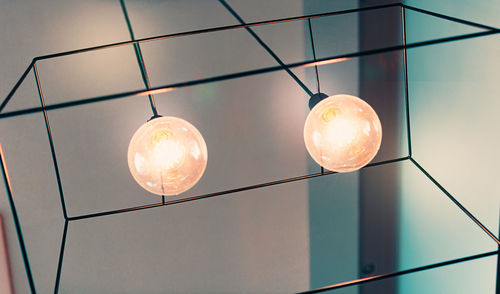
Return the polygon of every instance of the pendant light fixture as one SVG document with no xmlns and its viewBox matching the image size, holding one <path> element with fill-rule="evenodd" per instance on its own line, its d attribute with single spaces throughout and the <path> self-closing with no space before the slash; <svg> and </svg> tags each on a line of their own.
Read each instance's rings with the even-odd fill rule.
<svg viewBox="0 0 500 294">
<path fill-rule="evenodd" d="M 369 163 L 376 155 L 380 147 L 382 136 L 382 130 L 380 121 L 376 113 L 370 105 L 358 97 L 342 94 L 328 97 L 326 94 L 320 93 L 312 96 L 309 102 L 310 111 L 304 126 L 304 139 L 307 150 L 313 159 L 320 165 L 329 170 L 339 172 L 349 172 L 357 170 Z"/>
<path fill-rule="evenodd" d="M 143 80 L 147 90 L 144 94 L 148 95 L 153 117 L 140 127 L 134 134 L 129 144 L 127 157 L 129 169 L 136 182 L 146 190 L 152 193 L 164 196 L 177 195 L 190 189 L 200 180 L 206 168 L 207 162 L 207 147 L 203 137 L 195 126 L 183 119 L 171 116 L 163 117 L 158 113 L 152 90 L 139 43 L 134 43 L 134 49 Z M 121 7 L 128 27 L 131 39 L 135 40 L 134 35 L 124 0 L 120 0 Z"/>
<path fill-rule="evenodd" d="M 309 101 L 309 109 L 311 110 L 306 119 L 303 132 L 306 148 L 313 159 L 322 167 L 335 172 L 349 172 L 357 170 L 369 163 L 375 156 L 380 148 L 382 137 L 382 128 L 378 116 L 371 106 L 363 100 L 354 96 L 344 94 L 329 96 L 320 91 L 320 82 L 311 20 L 307 19 L 314 62 L 317 86 L 317 94 L 311 94 Z"/>
<path fill-rule="evenodd" d="M 192 124 L 180 118 L 174 117 L 163 117 L 159 116 L 153 118 L 139 128 L 132 137 L 128 150 L 128 165 L 131 173 L 138 184 L 148 191 L 155 194 L 167 196 L 180 194 L 194 186 L 202 176 L 207 164 L 207 147 L 202 135 Z"/>
</svg>

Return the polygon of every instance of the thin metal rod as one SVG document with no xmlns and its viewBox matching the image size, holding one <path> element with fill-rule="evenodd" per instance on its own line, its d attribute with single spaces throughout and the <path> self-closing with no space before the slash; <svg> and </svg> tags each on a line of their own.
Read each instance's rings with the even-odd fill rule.
<svg viewBox="0 0 500 294">
<path fill-rule="evenodd" d="M 403 7 L 421 13 L 425 14 L 444 19 L 455 22 L 488 30 L 498 30 L 498 28 L 493 27 L 474 22 L 442 14 L 441 14 L 426 10 L 403 4 L 400 5 Z"/>
<path fill-rule="evenodd" d="M 226 30 L 243 28 L 257 26 L 279 23 L 322 17 L 345 14 L 364 11 L 381 9 L 399 6 L 401 5 L 398 3 L 394 3 L 392 4 L 382 5 L 337 11 L 315 14 L 292 17 L 272 20 L 264 21 L 235 25 L 231 25 L 219 27 L 196 30 L 185 32 L 149 37 L 135 40 L 136 41 L 126 41 L 91 47 L 68 51 L 58 53 L 39 56 L 34 59 L 39 60 L 55 58 L 63 56 L 98 50 L 133 44 L 165 39 L 187 36 Z"/>
<path fill-rule="evenodd" d="M 403 49 L 404 67 L 405 100 L 406 104 L 406 125 L 407 135 L 408 153 L 411 158 L 412 155 L 411 132 L 410 121 L 409 93 L 408 72 L 407 53 L 407 49 L 405 48 Z M 402 33 L 403 43 L 406 47 L 407 42 L 406 39 L 406 27 L 405 10 L 404 6 L 401 7 L 402 23 Z"/>
<path fill-rule="evenodd" d="M 412 163 L 425 175 L 426 175 L 428 179 L 432 181 L 450 200 L 456 205 L 477 225 L 489 236 L 498 244 L 500 244 L 500 240 L 487 228 L 471 213 L 455 198 L 436 180 L 419 164 L 413 158 L 409 158 Z"/>
<path fill-rule="evenodd" d="M 29 284 L 30 289 L 32 294 L 36 294 L 36 291 L 29 261 L 28 254 L 26 249 L 22 231 L 15 204 L 13 198 L 13 194 L 12 187 L 3 150 L 0 143 L 0 157 L 2 173 L 8 199 L 18 239 L 24 264 L 25 270 Z"/>
<path fill-rule="evenodd" d="M 25 79 L 29 72 L 32 68 L 35 62 L 33 59 L 27 68 L 23 73 L 20 78 L 16 83 L 9 93 L 0 106 L 0 112 L 4 111 L 3 110 L 14 95 L 17 90 Z"/>
<path fill-rule="evenodd" d="M 260 44 L 262 48 L 266 50 L 285 71 L 294 79 L 297 83 L 309 96 L 313 95 L 312 91 L 296 76 L 285 64 L 272 50 L 250 27 L 244 27 L 256 41 Z M 236 12 L 225 0 L 218 0 L 242 25 L 246 23 Z"/>
<path fill-rule="evenodd" d="M 137 90 L 102 96 L 71 101 L 54 104 L 46 106 L 46 110 L 51 110 L 64 108 L 110 100 L 118 99 L 130 96 L 139 96 L 146 95 L 150 92 L 165 92 L 180 88 L 209 83 L 228 80 L 283 70 L 282 66 L 275 66 L 230 74 L 211 77 L 209 78 L 194 80 L 171 84 L 152 88 L 148 91 L 142 90 Z M 405 48 L 415 48 L 456 41 L 492 35 L 500 33 L 500 29 L 496 31 L 488 31 L 457 36 L 407 44 L 406 46 L 400 45 L 346 54 L 319 59 L 315 62 L 311 60 L 288 64 L 287 67 L 289 68 L 314 66 L 316 64 L 326 64 L 344 61 L 350 58 L 372 55 L 388 52 L 401 50 Z M 39 112 L 44 109 L 40 107 L 35 107 L 3 113 L 0 113 L 0 119 L 5 118 Z"/>
<path fill-rule="evenodd" d="M 312 29 L 311 21 L 312 20 L 308 19 L 308 23 L 310 38 L 313 56 L 313 58 L 315 62 L 317 61 L 316 56 L 314 40 Z M 320 93 L 320 83 L 317 64 L 315 64 L 314 67 L 315 67 L 315 71 L 317 84 L 317 92 Z"/>
<path fill-rule="evenodd" d="M 34 64 L 33 67 L 37 88 L 44 117 L 45 124 L 51 152 L 52 159 L 56 177 L 61 205 L 64 218 L 66 219 L 68 218 L 67 213 L 62 186 L 60 174 L 58 166 L 52 134 L 44 99 L 42 91 L 36 64 Z"/>
<path fill-rule="evenodd" d="M 54 294 L 57 294 L 59 290 L 60 280 L 62 269 L 63 260 L 67 233 L 69 220 L 65 220 L 62 239 L 61 244 L 59 258 L 57 271 L 55 285 L 54 290 Z"/>
<path fill-rule="evenodd" d="M 150 82 L 144 61 L 141 49 L 139 43 L 135 43 L 133 44 L 136 57 L 140 70 L 143 81 L 146 87 L 149 91 L 151 88 Z M 134 42 L 135 38 L 132 27 L 127 10 L 125 4 L 124 0 L 120 0 L 120 3 L 131 39 Z M 154 117 L 158 116 L 158 113 L 153 95 L 152 94 L 148 94 L 151 109 Z"/>
<path fill-rule="evenodd" d="M 432 269 L 455 264 L 469 261 L 487 257 L 499 254 L 499 251 L 492 251 L 490 252 L 484 253 L 461 258 L 446 261 L 432 264 L 392 273 L 373 276 L 340 283 L 324 287 L 297 293 L 298 294 L 307 294 L 318 293 L 332 290 L 366 283 L 375 281 L 409 274 Z"/>
<path fill-rule="evenodd" d="M 496 286 L 496 294 L 500 294 L 500 254 L 498 254 L 497 263 L 497 269 Z M 500 235 L 500 217 L 499 218 L 499 237 Z M 499 252 L 500 250 L 500 243 L 498 246 Z M 500 211 L 499 214 L 500 215 Z"/>
<path fill-rule="evenodd" d="M 212 193 L 180 199 L 140 206 L 123 209 L 102 212 L 70 217 L 69 220 L 71 221 L 91 218 L 115 214 L 140 210 L 163 206 L 167 206 L 177 204 L 214 197 L 224 195 L 245 191 L 266 187 L 287 183 L 308 179 L 333 174 L 337 173 L 332 171 L 326 171 L 322 173 L 317 173 L 283 179 L 249 186 Z M 403 157 L 401 158 L 393 159 L 369 164 L 362 168 L 371 167 L 404 161 L 409 159 L 409 157 Z"/>
</svg>

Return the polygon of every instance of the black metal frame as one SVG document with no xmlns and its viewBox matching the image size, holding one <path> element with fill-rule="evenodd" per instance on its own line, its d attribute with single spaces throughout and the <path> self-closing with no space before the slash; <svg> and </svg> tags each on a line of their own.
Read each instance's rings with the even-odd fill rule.
<svg viewBox="0 0 500 294">
<path fill-rule="evenodd" d="M 168 201 L 163 197 L 161 202 L 152 204 L 69 217 L 66 208 L 51 130 L 48 118 L 47 111 L 133 96 L 148 96 L 154 116 L 158 116 L 153 95 L 179 88 L 285 70 L 311 97 L 313 93 L 289 69 L 294 68 L 315 66 L 343 61 L 352 58 L 403 50 L 407 134 L 408 156 L 369 164 L 366 168 L 409 160 L 483 231 L 500 246 L 500 240 L 457 200 L 412 157 L 412 152 L 407 67 L 407 49 L 498 34 L 500 29 L 398 3 L 338 11 L 250 23 L 246 23 L 224 0 L 218 0 L 240 23 L 240 24 L 151 37 L 135 40 L 124 2 L 120 1 L 132 40 L 35 57 L 0 105 L 0 119 L 42 112 L 47 132 L 59 193 L 64 223 L 54 292 L 58 294 L 67 233 L 70 222 L 85 219 L 177 204 L 271 186 L 334 174 L 335 172 L 321 170 L 321 172 L 222 191 Z M 256 26 L 300 20 L 309 20 L 315 18 L 388 8 L 401 7 L 403 45 L 394 46 L 345 54 L 319 59 L 310 60 L 287 64 L 283 63 L 279 58 L 258 36 L 251 28 Z M 151 87 L 139 45 L 145 42 L 234 29 L 245 28 L 255 39 L 277 62 L 279 66 L 269 67 L 171 84 L 158 87 Z M 47 105 L 45 103 L 37 69 L 37 62 L 42 60 L 133 44 L 146 89 L 137 90 Z M 485 30 L 480 32 L 407 44 L 405 13 L 406 9 L 462 24 Z M 422 271 L 499 254 L 498 250 L 411 269 L 349 281 L 321 288 L 309 290 L 301 293 L 317 293 L 345 287 Z M 36 107 L 7 112 L 3 111 L 31 70 L 33 70 L 40 100 L 40 107 Z M 32 294 L 36 292 L 20 223 L 15 205 L 4 154 L 0 146 L 0 158 L 3 177 L 29 284 Z M 319 77 L 317 77 L 319 92 Z M 311 26 L 309 28 L 312 37 Z"/>
</svg>

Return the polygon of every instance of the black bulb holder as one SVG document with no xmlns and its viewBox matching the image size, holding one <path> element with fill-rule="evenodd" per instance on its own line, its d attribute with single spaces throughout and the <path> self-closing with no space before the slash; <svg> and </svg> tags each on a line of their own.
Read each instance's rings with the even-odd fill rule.
<svg viewBox="0 0 500 294">
<path fill-rule="evenodd" d="M 162 115 L 157 114 L 155 115 L 154 115 L 149 119 L 146 121 L 148 122 L 154 119 L 162 117 Z"/>
<path fill-rule="evenodd" d="M 309 108 L 311 111 L 313 107 L 314 109 L 314 106 L 324 99 L 329 97 L 329 96 L 323 93 L 317 93 L 313 95 L 312 95 L 309 100 Z"/>
</svg>

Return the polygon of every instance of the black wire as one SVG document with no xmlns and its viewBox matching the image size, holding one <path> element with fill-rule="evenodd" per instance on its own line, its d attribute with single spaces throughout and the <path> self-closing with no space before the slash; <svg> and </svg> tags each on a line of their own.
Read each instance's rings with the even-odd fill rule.
<svg viewBox="0 0 500 294">
<path fill-rule="evenodd" d="M 316 78 L 317 82 L 317 92 L 320 93 L 320 84 L 318 71 L 318 67 L 316 62 L 316 58 L 315 47 L 312 29 L 311 22 L 310 18 L 308 18 L 308 24 L 311 42 L 312 51 L 313 55 L 313 59 L 315 63 L 314 67 L 315 67 Z"/>
<path fill-rule="evenodd" d="M 10 178 L 1 144 L 0 145 L 0 163 L 7 196 L 17 236 L 26 273 L 30 289 L 32 294 L 37 294 L 36 290 L 32 272 L 26 247 L 19 218 L 18 216 L 16 207 L 14 201 L 14 197 L 10 180 Z"/>
<path fill-rule="evenodd" d="M 271 49 L 250 27 L 245 27 L 245 28 L 263 48 L 268 52 L 285 71 L 289 74 L 306 93 L 310 96 L 314 95 L 310 89 L 288 68 L 285 64 Z M 242 25 L 246 24 L 245 22 L 228 3 L 224 0 L 218 0 Z"/>
<path fill-rule="evenodd" d="M 142 78 L 147 90 L 150 90 L 151 88 L 150 82 L 144 62 L 142 52 L 138 43 L 133 44 L 136 57 L 141 73 Z M 129 32 L 132 41 L 135 41 L 135 37 L 133 31 L 124 0 L 120 0 L 120 3 L 124 16 Z M 159 117 L 154 98 L 151 94 L 148 94 L 150 105 L 153 113 L 153 117 Z"/>
</svg>

